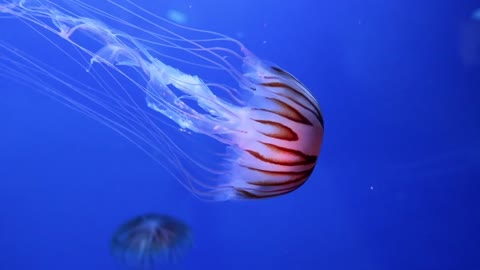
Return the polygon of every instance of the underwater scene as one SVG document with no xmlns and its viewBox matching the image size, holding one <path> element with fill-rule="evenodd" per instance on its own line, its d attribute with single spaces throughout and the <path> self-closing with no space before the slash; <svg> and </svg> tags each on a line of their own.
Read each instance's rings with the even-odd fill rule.
<svg viewBox="0 0 480 270">
<path fill-rule="evenodd" d="M 480 1 L 318 1 L 306 0 L 275 2 L 271 0 L 0 0 L 0 265 L 0 269 L 64 269 L 176 269 L 321 269 L 336 270 L 449 269 L 480 270 L 480 188 Z"/>
</svg>

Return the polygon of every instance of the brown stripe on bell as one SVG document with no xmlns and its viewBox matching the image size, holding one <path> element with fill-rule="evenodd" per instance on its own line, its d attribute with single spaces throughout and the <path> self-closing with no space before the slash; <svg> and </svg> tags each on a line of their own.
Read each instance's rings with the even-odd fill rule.
<svg viewBox="0 0 480 270">
<path fill-rule="evenodd" d="M 252 170 L 258 172 L 266 177 L 266 180 L 262 180 L 248 181 L 248 184 L 259 186 L 281 186 L 299 183 L 303 182 L 310 176 L 313 171 L 313 167 L 306 170 L 300 171 L 273 171 L 263 170 L 251 167 L 246 167 L 247 169 Z M 279 180 L 273 180 L 277 178 Z"/>
<path fill-rule="evenodd" d="M 269 112 L 273 113 L 286 118 L 293 121 L 307 125 L 313 126 L 313 124 L 304 116 L 296 109 L 285 102 L 282 101 L 276 98 L 265 98 L 268 100 L 272 101 L 277 108 L 275 110 L 269 107 L 268 108 L 253 108 L 253 110 L 257 110 Z"/>
<path fill-rule="evenodd" d="M 294 185 L 286 187 L 271 189 L 267 189 L 257 188 L 253 189 L 239 188 L 235 188 L 236 193 L 241 197 L 248 199 L 260 199 L 274 197 L 281 195 L 283 195 L 291 192 L 299 188 L 306 181 L 302 181 L 299 185 Z M 307 179 L 306 177 L 305 180 Z"/>
<path fill-rule="evenodd" d="M 262 120 L 252 119 L 252 120 L 257 122 L 263 124 L 265 128 L 265 130 L 260 130 L 258 131 L 266 136 L 271 137 L 277 139 L 289 141 L 297 141 L 298 139 L 298 135 L 290 128 L 280 123 L 272 121 L 266 120 Z"/>
<path fill-rule="evenodd" d="M 300 106 L 314 114 L 318 121 L 323 125 L 323 118 L 318 108 L 318 105 L 314 104 L 305 93 L 309 91 L 305 89 L 299 90 L 287 84 L 282 82 L 275 81 L 273 82 L 261 83 L 261 85 L 274 88 L 281 88 L 289 91 L 293 96 L 286 95 L 281 93 L 275 93 L 281 96 L 287 98 L 294 103 Z M 309 104 L 304 104 L 304 102 L 300 102 L 300 99 L 304 100 Z"/>
<path fill-rule="evenodd" d="M 246 151 L 256 158 L 262 161 L 278 165 L 282 165 L 291 166 L 315 164 L 317 156 L 312 155 L 308 155 L 298 150 L 291 149 L 283 147 L 278 146 L 274 144 L 259 142 L 260 144 L 264 146 L 269 150 L 271 154 L 267 155 L 263 155 L 259 152 L 252 150 L 246 149 Z"/>
</svg>

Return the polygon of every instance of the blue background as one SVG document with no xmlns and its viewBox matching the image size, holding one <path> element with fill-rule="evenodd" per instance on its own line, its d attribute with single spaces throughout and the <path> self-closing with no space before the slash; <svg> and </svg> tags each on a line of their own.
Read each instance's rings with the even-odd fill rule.
<svg viewBox="0 0 480 270">
<path fill-rule="evenodd" d="M 108 245 L 111 234 L 120 223 L 136 215 L 151 211 L 174 215 L 186 221 L 193 228 L 194 246 L 180 262 L 166 269 L 407 269 L 480 269 L 480 218 L 478 192 L 480 176 L 480 22 L 471 18 L 480 3 L 473 1 L 406 1 L 355 0 L 321 1 L 305 0 L 289 1 L 162 0 L 139 2 L 164 17 L 171 8 L 185 13 L 188 26 L 216 31 L 237 38 L 259 57 L 273 62 L 292 73 L 311 89 L 321 105 L 325 120 L 325 134 L 322 152 L 314 173 L 304 186 L 288 195 L 262 201 L 215 203 L 200 202 L 168 177 L 156 163 L 130 143 L 102 125 L 40 94 L 2 78 L 0 90 L 0 269 L 122 269 L 109 255 Z M 44 52 L 35 43 L 41 39 L 18 21 L 1 18 L 0 23 L 0 40 L 26 48 L 32 54 Z M 61 64 L 62 59 L 52 59 L 53 63 Z"/>
</svg>

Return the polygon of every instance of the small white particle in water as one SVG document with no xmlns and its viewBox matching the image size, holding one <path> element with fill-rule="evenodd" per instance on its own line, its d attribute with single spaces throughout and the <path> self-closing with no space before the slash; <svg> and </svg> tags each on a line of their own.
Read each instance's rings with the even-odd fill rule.
<svg viewBox="0 0 480 270">
<path fill-rule="evenodd" d="M 245 36 L 243 32 L 240 31 L 236 33 L 237 40 L 238 39 L 243 39 Z"/>
<path fill-rule="evenodd" d="M 187 16 L 183 13 L 173 9 L 170 9 L 167 13 L 167 18 L 168 18 L 172 21 L 176 23 L 183 24 L 185 24 L 187 21 Z"/>
</svg>

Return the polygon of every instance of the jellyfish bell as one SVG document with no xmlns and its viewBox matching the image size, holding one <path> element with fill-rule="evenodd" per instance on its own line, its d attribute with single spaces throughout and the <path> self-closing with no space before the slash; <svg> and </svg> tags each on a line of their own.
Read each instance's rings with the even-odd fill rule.
<svg viewBox="0 0 480 270">
<path fill-rule="evenodd" d="M 180 220 L 171 216 L 153 213 L 149 213 L 132 218 L 120 226 L 114 233 L 112 237 L 110 247 L 112 255 L 120 262 L 131 268 L 146 269 L 151 269 L 163 264 L 175 262 L 182 257 L 191 246 L 191 231 L 188 225 L 187 225 Z"/>
<path fill-rule="evenodd" d="M 37 0 L 31 3 L 26 0 L 0 4 L 0 12 L 19 18 L 41 33 L 52 32 L 59 40 L 47 39 L 75 64 L 89 58 L 87 70 L 97 85 L 93 87 L 77 80 L 71 75 L 50 66 L 11 46 L 0 45 L 10 56 L 0 64 L 4 77 L 14 78 L 46 93 L 114 129 L 149 154 L 187 189 L 199 198 L 217 200 L 258 199 L 279 196 L 296 190 L 309 178 L 315 168 L 323 140 L 324 122 L 318 103 L 309 90 L 297 79 L 287 71 L 259 59 L 240 42 L 224 35 L 208 31 L 189 28 L 170 22 L 127 0 L 124 6 L 109 0 L 112 9 L 97 7 L 76 0 L 68 1 L 68 7 L 49 1 Z M 214 164 L 207 162 L 204 155 L 211 149 L 205 144 L 199 154 L 180 143 L 177 137 L 173 138 L 164 131 L 166 126 L 173 123 L 184 132 L 203 135 L 222 145 L 223 153 L 215 155 Z M 113 9 L 119 9 L 145 25 L 141 27 L 114 15 Z M 62 39 L 74 47 L 81 56 L 74 55 L 61 43 Z M 47 78 L 60 86 L 52 88 L 39 78 Z M 188 72 L 193 66 L 202 76 Z M 198 168 L 203 173 L 198 173 L 190 167 Z M 141 93 L 142 101 L 135 99 Z M 128 88 L 122 80 L 130 82 Z M 82 10 L 90 16 L 82 16 Z"/>
</svg>

